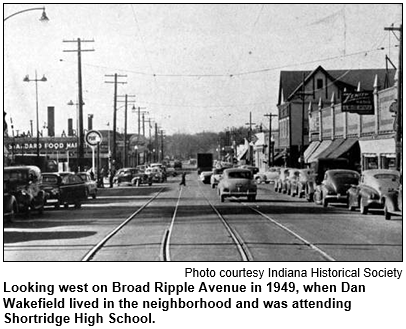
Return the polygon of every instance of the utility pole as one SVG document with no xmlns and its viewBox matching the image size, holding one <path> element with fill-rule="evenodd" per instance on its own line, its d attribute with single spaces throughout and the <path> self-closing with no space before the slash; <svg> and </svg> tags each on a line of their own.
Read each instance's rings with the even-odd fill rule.
<svg viewBox="0 0 406 329">
<path fill-rule="evenodd" d="M 127 139 L 127 115 L 128 103 L 131 102 L 135 102 L 133 101 L 129 101 L 128 98 L 129 97 L 135 97 L 135 95 L 126 95 L 128 94 L 124 95 L 125 99 L 125 104 L 124 123 L 124 159 L 123 164 L 124 162 L 124 167 L 127 167 L 128 150 Z M 121 97 L 119 94 L 117 97 Z M 119 100 L 118 102 L 120 102 Z"/>
<path fill-rule="evenodd" d="M 272 117 L 276 117 L 279 116 L 271 113 L 263 115 L 266 117 L 269 117 L 269 127 L 268 146 L 269 146 L 268 153 L 268 168 L 269 168 L 274 165 L 274 145 L 272 142 Z"/>
<path fill-rule="evenodd" d="M 159 161 L 158 157 L 159 151 L 158 153 L 159 148 L 158 133 L 158 125 L 159 124 L 155 123 L 155 140 L 154 144 L 155 146 L 154 161 Z"/>
<path fill-rule="evenodd" d="M 160 130 L 161 136 L 161 161 L 165 160 L 164 159 L 164 131 L 162 130 Z"/>
<path fill-rule="evenodd" d="M 148 113 L 149 112 L 141 111 L 142 109 L 146 109 L 146 107 L 139 107 L 135 108 L 134 106 L 133 110 L 136 109 L 137 109 L 138 113 L 138 137 L 137 139 L 138 141 L 141 133 L 141 112 L 144 116 L 144 113 Z"/>
<path fill-rule="evenodd" d="M 63 40 L 63 42 L 77 42 L 77 50 L 62 50 L 65 52 L 78 52 L 78 102 L 79 106 L 78 121 L 79 125 L 78 130 L 79 143 L 78 148 L 78 162 L 79 166 L 83 165 L 84 157 L 84 145 L 83 122 L 83 99 L 82 82 L 81 53 L 83 52 L 94 51 L 94 49 L 81 49 L 81 43 L 85 42 L 86 43 L 90 42 L 94 42 L 94 40 L 83 40 L 79 38 L 75 40 Z"/>
<path fill-rule="evenodd" d="M 246 123 L 246 125 L 249 125 L 248 139 L 249 145 L 249 165 L 253 165 L 253 154 L 251 146 L 252 136 L 252 126 L 255 125 L 256 125 L 256 123 L 252 123 L 252 114 L 250 111 L 249 118 L 249 123 Z"/>
<path fill-rule="evenodd" d="M 152 133 L 151 131 L 152 127 L 151 125 L 153 120 L 150 118 L 149 117 L 146 121 L 148 122 L 149 132 L 149 142 L 148 153 L 147 162 L 151 162 L 151 155 L 152 139 Z"/>
<path fill-rule="evenodd" d="M 391 31 L 398 31 L 400 35 L 399 42 L 400 42 L 399 51 L 399 62 L 397 71 L 398 75 L 397 106 L 396 118 L 395 133 L 395 141 L 396 163 L 396 170 L 401 171 L 402 167 L 402 158 L 403 154 L 402 149 L 402 121 L 403 115 L 402 111 L 403 97 L 402 93 L 403 85 L 402 76 L 403 78 L 403 29 L 401 23 L 400 27 L 392 27 L 394 26 L 384 28 L 384 30 Z"/>
<path fill-rule="evenodd" d="M 301 138 L 300 159 L 300 164 L 301 168 L 304 168 L 304 156 L 305 144 L 304 140 L 305 116 L 305 100 L 307 96 L 311 96 L 314 94 L 310 92 L 305 92 L 305 73 L 303 73 L 302 78 L 302 91 L 300 91 L 296 93 L 302 101 L 302 108 L 301 129 Z"/>
<path fill-rule="evenodd" d="M 114 92 L 113 113 L 113 140 L 112 145 L 112 160 L 116 162 L 116 154 L 117 156 L 116 147 L 116 136 L 117 116 L 117 85 L 120 84 L 125 84 L 128 82 L 119 82 L 118 79 L 120 77 L 127 77 L 127 75 L 119 75 L 116 73 L 113 75 L 105 75 L 105 77 L 114 77 L 114 81 L 105 81 L 105 83 L 113 83 L 114 85 Z"/>
</svg>

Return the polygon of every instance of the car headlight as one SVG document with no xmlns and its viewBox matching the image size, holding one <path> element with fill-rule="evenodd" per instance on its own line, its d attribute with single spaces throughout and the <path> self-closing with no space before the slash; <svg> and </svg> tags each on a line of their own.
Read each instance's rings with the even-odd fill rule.
<svg viewBox="0 0 406 329">
<path fill-rule="evenodd" d="M 51 190 L 51 193 L 54 194 L 58 194 L 59 190 L 56 188 L 55 188 Z"/>
</svg>

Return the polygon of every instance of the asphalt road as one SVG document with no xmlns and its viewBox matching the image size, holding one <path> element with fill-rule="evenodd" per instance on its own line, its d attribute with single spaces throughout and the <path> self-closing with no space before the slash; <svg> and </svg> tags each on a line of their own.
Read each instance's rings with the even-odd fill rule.
<svg viewBox="0 0 406 329">
<path fill-rule="evenodd" d="M 171 178 L 165 183 L 139 187 L 125 186 L 100 189 L 96 200 L 89 199 L 80 209 L 60 209 L 46 208 L 43 215 L 34 215 L 29 219 L 18 217 L 13 223 L 4 223 L 4 261 L 13 261 L 210 261 L 402 261 L 402 217 L 394 217 L 389 221 L 384 220 L 382 211 L 377 210 L 367 215 L 348 211 L 344 205 L 334 205 L 324 208 L 304 200 L 273 192 L 273 185 L 260 184 L 258 188 L 257 201 L 249 203 L 245 200 L 229 199 L 221 203 L 216 190 L 198 181 L 196 173 L 188 174 L 186 187 L 179 187 L 180 177 Z"/>
</svg>

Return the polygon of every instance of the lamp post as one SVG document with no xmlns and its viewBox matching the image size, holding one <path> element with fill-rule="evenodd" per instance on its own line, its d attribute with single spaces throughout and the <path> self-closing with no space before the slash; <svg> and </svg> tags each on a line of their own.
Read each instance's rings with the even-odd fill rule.
<svg viewBox="0 0 406 329">
<path fill-rule="evenodd" d="M 45 11 L 45 7 L 37 7 L 33 8 L 30 8 L 23 10 L 17 12 L 10 15 L 5 18 L 4 17 L 4 22 L 10 18 L 19 14 L 30 11 L 42 10 L 43 11 L 41 16 L 39 20 L 43 22 L 45 22 L 49 21 L 49 19 L 46 14 Z"/>
<path fill-rule="evenodd" d="M 34 81 L 35 82 L 36 92 L 36 124 L 37 134 L 36 149 L 37 157 L 41 156 L 40 155 L 39 136 L 39 122 L 38 103 L 38 81 L 42 82 L 46 82 L 47 80 L 45 76 L 45 75 L 40 79 L 37 78 L 37 71 L 35 71 L 35 78 L 30 80 L 29 75 L 26 75 L 23 81 L 26 82 L 30 82 Z"/>
</svg>

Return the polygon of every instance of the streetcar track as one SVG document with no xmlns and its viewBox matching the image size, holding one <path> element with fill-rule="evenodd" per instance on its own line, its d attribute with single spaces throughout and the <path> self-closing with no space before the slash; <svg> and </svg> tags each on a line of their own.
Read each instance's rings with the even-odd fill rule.
<svg viewBox="0 0 406 329">
<path fill-rule="evenodd" d="M 205 194 L 201 188 L 200 184 L 198 184 L 198 187 L 200 192 L 220 219 L 223 224 L 237 247 L 243 261 L 253 261 L 253 258 L 251 253 L 250 252 L 248 247 L 244 241 L 235 229 L 233 229 L 226 219 L 221 214 L 218 210 L 210 201 Z"/>
<path fill-rule="evenodd" d="M 83 257 L 81 261 L 90 261 L 95 255 L 106 243 L 108 241 L 125 226 L 135 217 L 147 207 L 151 202 L 155 200 L 158 196 L 164 190 L 163 186 L 159 191 L 139 208 L 119 225 L 101 240 Z"/>
<path fill-rule="evenodd" d="M 283 230 L 294 236 L 296 238 L 312 249 L 318 253 L 324 258 L 329 261 L 336 261 L 333 257 L 328 254 L 314 244 L 310 242 L 301 236 L 297 233 L 277 221 L 266 214 L 265 214 L 259 210 L 257 208 L 259 208 L 258 204 L 255 204 L 256 208 L 253 206 L 240 201 L 236 198 L 239 202 L 241 204 L 249 208 L 260 215 L 261 216 L 265 218 Z"/>
<path fill-rule="evenodd" d="M 165 232 L 163 238 L 161 245 L 160 258 L 161 261 L 171 261 L 170 256 L 170 240 L 176 216 L 178 210 L 182 192 L 183 188 L 183 186 L 181 186 L 178 197 L 174 212 L 169 226 Z"/>
</svg>

